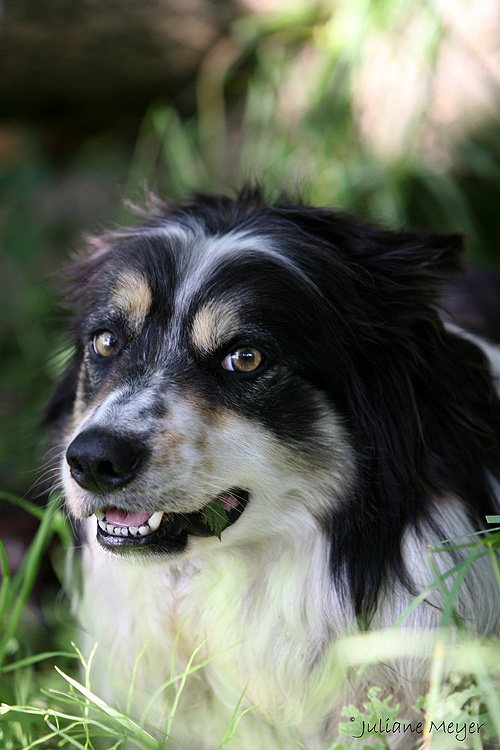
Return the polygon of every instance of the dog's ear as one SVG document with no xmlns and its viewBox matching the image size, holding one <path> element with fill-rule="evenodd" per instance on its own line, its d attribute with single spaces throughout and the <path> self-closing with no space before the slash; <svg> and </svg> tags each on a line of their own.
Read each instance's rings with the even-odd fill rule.
<svg viewBox="0 0 500 750">
<path fill-rule="evenodd" d="M 458 233 L 444 234 L 417 232 L 393 232 L 368 228 L 363 242 L 363 235 L 354 246 L 354 255 L 373 276 L 374 280 L 384 280 L 389 285 L 388 289 L 403 295 L 404 289 L 421 291 L 425 295 L 434 295 L 435 291 L 440 289 L 448 277 L 462 270 L 462 260 L 464 248 L 464 237 Z"/>
<path fill-rule="evenodd" d="M 370 321 L 377 319 L 377 309 L 384 321 L 409 322 L 427 315 L 438 300 L 450 277 L 462 271 L 462 259 L 464 247 L 464 237 L 457 233 L 442 234 L 417 231 L 392 231 L 360 220 L 340 211 L 284 203 L 277 208 L 280 215 L 293 223 L 297 231 L 291 242 L 309 246 L 309 254 L 316 257 L 316 264 L 307 264 L 313 273 L 315 284 L 327 294 L 341 300 L 345 296 L 351 313 L 355 299 L 360 306 L 359 314 L 366 313 Z M 315 266 L 322 270 L 315 276 Z M 352 321 L 352 313 L 345 318 Z"/>
<path fill-rule="evenodd" d="M 446 277 L 462 270 L 462 259 L 464 247 L 464 237 L 457 233 L 442 234 L 429 232 L 387 230 L 371 224 L 362 222 L 342 212 L 304 207 L 297 208 L 287 207 L 284 212 L 309 234 L 327 242 L 338 253 L 358 265 L 373 276 L 374 281 L 384 279 L 395 287 L 399 294 L 402 287 L 419 288 L 426 290 L 435 285 L 439 286 Z"/>
</svg>

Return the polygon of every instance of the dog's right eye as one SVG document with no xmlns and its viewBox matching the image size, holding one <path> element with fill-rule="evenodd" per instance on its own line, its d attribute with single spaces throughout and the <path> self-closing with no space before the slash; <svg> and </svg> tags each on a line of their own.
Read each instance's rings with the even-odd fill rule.
<svg viewBox="0 0 500 750">
<path fill-rule="evenodd" d="M 102 331 L 95 334 L 92 339 L 92 348 L 95 354 L 101 357 L 108 357 L 116 353 L 119 348 L 119 342 L 112 332 L 108 331 Z"/>
</svg>

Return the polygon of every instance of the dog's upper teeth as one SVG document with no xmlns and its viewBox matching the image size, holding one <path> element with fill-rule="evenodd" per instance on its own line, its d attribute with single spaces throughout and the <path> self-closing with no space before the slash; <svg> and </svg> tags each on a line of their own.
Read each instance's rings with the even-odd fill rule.
<svg viewBox="0 0 500 750">
<path fill-rule="evenodd" d="M 147 523 L 151 531 L 155 531 L 159 528 L 163 515 L 163 511 L 157 511 L 149 518 Z"/>
<path fill-rule="evenodd" d="M 97 510 L 94 514 L 96 517 L 100 528 L 110 534 L 116 536 L 146 536 L 159 528 L 163 517 L 163 511 L 157 511 L 152 514 L 146 522 L 140 526 L 133 526 L 121 525 L 117 526 L 107 522 L 106 514 Z"/>
</svg>

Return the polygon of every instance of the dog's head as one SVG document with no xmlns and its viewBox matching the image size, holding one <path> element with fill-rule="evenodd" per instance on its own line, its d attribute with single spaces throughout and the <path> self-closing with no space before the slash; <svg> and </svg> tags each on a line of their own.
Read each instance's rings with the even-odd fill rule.
<svg viewBox="0 0 500 750">
<path fill-rule="evenodd" d="M 407 505 L 433 486 L 422 442 L 438 424 L 429 419 L 429 393 L 435 403 L 448 388 L 439 386 L 446 335 L 434 307 L 437 280 L 456 265 L 462 244 L 459 237 L 388 232 L 360 224 L 342 214 L 286 204 L 271 206 L 255 194 L 234 199 L 201 197 L 183 206 L 156 208 L 142 226 L 93 240 L 88 254 L 71 269 L 71 297 L 75 318 L 76 355 L 71 370 L 49 408 L 49 416 L 64 416 L 63 483 L 69 509 L 77 519 L 95 514 L 97 537 L 102 546 L 117 552 L 170 556 L 225 545 L 256 543 L 268 537 L 299 535 L 318 525 L 335 536 L 338 555 L 347 552 L 347 528 L 372 536 L 391 517 L 391 531 L 408 523 Z"/>
</svg>

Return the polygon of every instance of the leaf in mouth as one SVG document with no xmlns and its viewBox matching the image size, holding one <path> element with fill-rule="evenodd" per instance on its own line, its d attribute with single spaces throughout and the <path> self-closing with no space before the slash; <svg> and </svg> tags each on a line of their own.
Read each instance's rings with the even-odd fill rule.
<svg viewBox="0 0 500 750">
<path fill-rule="evenodd" d="M 228 516 L 220 499 L 216 499 L 205 507 L 204 512 L 204 519 L 211 532 L 221 540 L 221 534 L 228 522 Z"/>
</svg>

